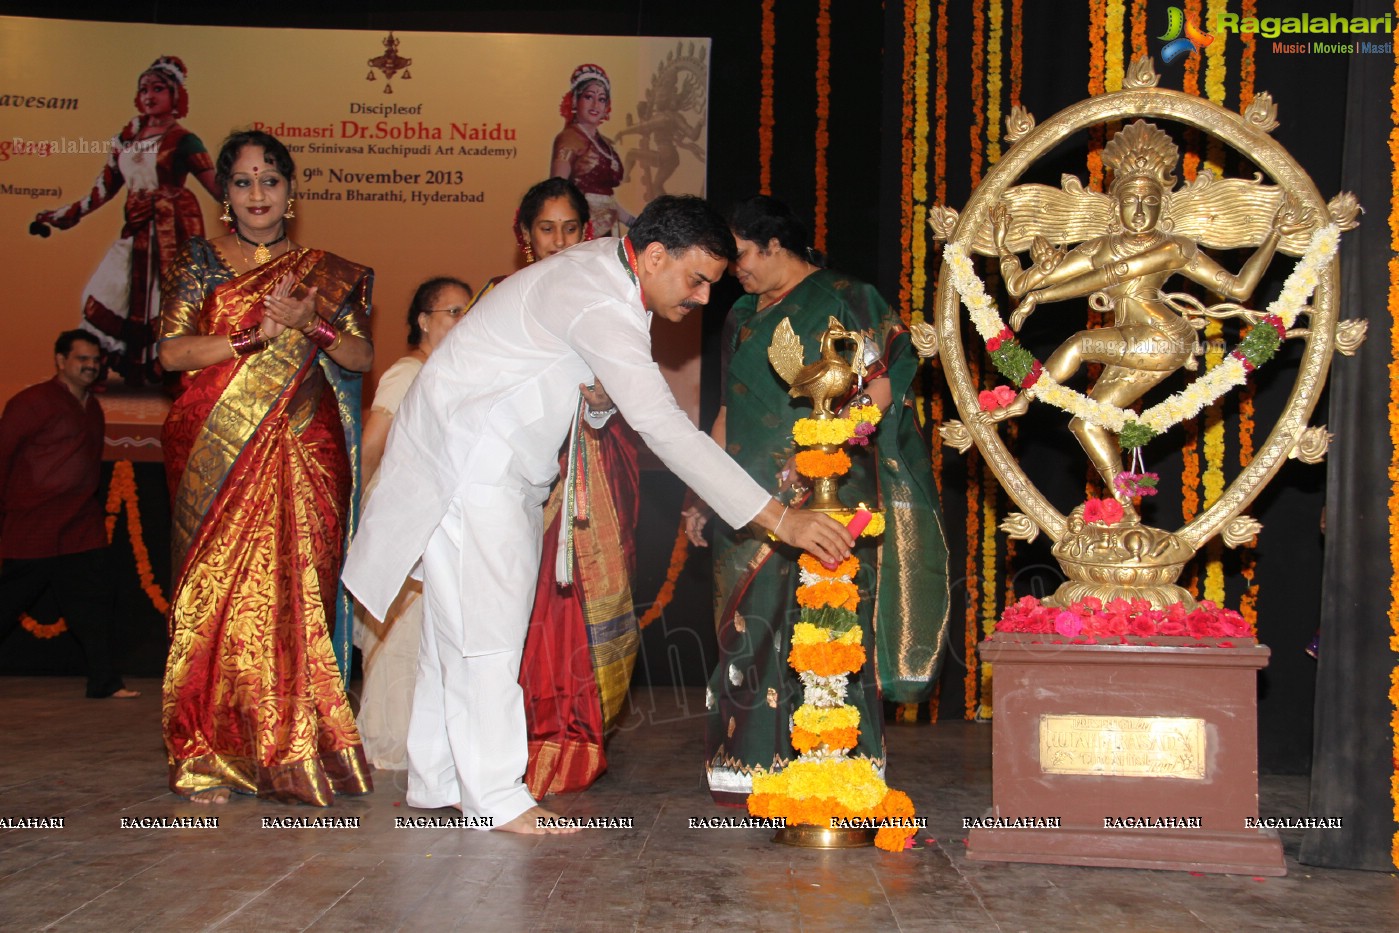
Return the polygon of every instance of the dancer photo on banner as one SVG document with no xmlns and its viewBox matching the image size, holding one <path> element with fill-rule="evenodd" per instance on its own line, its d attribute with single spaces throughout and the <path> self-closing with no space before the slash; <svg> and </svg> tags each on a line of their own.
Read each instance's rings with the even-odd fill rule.
<svg viewBox="0 0 1399 933">
<path fill-rule="evenodd" d="M 186 239 L 204 234 L 201 209 L 195 194 L 185 186 L 190 174 L 217 200 L 220 196 L 212 162 L 200 138 L 178 123 L 188 114 L 187 69 L 180 57 L 161 56 L 139 77 L 135 100 L 138 113 L 113 140 L 108 158 L 88 194 L 65 207 L 39 211 L 30 227 L 32 233 L 47 238 L 51 226 L 65 231 L 114 198 L 124 184 L 127 189 L 124 226 L 90 278 L 82 297 L 82 326 L 99 338 L 108 365 L 132 385 L 161 380 L 154 344 L 154 327 L 159 318 L 160 280 Z"/>
</svg>

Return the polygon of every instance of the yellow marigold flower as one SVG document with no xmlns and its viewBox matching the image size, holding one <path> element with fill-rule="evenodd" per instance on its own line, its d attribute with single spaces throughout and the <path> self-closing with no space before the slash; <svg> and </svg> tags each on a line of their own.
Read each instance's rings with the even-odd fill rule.
<svg viewBox="0 0 1399 933">
<path fill-rule="evenodd" d="M 831 630 L 805 622 L 799 622 L 794 625 L 792 641 L 793 645 L 815 645 L 824 644 L 830 641 Z"/>
<path fill-rule="evenodd" d="M 809 732 L 818 733 L 845 728 L 854 728 L 858 726 L 860 718 L 858 708 L 848 705 L 832 708 L 819 708 L 804 704 L 796 710 L 793 716 L 793 725 Z"/>
<path fill-rule="evenodd" d="M 846 420 L 855 423 L 866 421 L 872 424 L 878 424 L 882 417 L 882 413 L 879 407 L 874 405 L 866 406 L 852 406 L 848 411 Z"/>
<path fill-rule="evenodd" d="M 846 443 L 854 434 L 855 423 L 843 418 L 818 420 L 804 417 L 793 424 L 793 440 L 800 446 L 827 445 L 838 445 Z"/>
<path fill-rule="evenodd" d="M 849 629 L 834 640 L 838 642 L 849 645 L 858 645 L 862 644 L 862 630 L 857 626 Z"/>
</svg>

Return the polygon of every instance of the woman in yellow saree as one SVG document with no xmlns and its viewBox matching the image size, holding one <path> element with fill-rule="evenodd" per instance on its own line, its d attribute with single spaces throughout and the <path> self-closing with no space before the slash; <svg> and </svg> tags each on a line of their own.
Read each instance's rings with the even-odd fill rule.
<svg viewBox="0 0 1399 933">
<path fill-rule="evenodd" d="M 234 232 L 211 241 L 193 237 L 183 248 L 164 283 L 160 356 L 165 369 L 184 372 L 182 393 L 172 406 L 162 435 L 172 501 L 175 580 L 170 612 L 171 643 L 163 692 L 163 722 L 172 791 L 200 802 L 223 803 L 231 791 L 324 806 L 338 793 L 368 793 L 372 781 L 330 642 L 344 541 L 352 521 L 354 426 L 359 406 L 346 404 L 342 385 L 373 364 L 368 319 L 372 271 L 323 251 L 292 244 L 285 229 L 295 168 L 284 146 L 268 134 L 247 131 L 228 138 L 215 166 Z"/>
</svg>

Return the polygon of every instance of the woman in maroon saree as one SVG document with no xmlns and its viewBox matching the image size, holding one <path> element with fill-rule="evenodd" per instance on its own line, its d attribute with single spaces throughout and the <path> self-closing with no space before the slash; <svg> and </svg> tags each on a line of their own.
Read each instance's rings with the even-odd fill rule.
<svg viewBox="0 0 1399 933">
<path fill-rule="evenodd" d="M 605 771 L 604 738 L 618 720 L 628 690 L 640 639 L 630 591 L 635 562 L 634 537 L 638 506 L 638 436 L 616 413 L 602 427 L 579 427 L 581 505 L 574 531 L 573 584 L 560 587 L 555 574 L 562 508 L 561 481 L 546 504 L 542 559 L 519 677 L 525 694 L 529 754 L 525 783 L 536 800 L 547 794 L 584 790 Z M 529 261 L 541 260 L 589 237 L 589 206 L 575 186 L 558 177 L 535 185 L 524 197 L 517 220 L 517 234 Z M 604 408 L 611 404 L 602 393 L 585 395 L 591 407 Z M 569 475 L 566 462 L 560 476 Z"/>
</svg>

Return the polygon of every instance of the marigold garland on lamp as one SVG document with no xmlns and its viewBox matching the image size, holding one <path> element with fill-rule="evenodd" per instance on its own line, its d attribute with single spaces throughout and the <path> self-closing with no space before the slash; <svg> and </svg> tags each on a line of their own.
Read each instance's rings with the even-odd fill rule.
<svg viewBox="0 0 1399 933">
<path fill-rule="evenodd" d="M 859 740 L 860 710 L 845 702 L 848 677 L 862 668 L 867 658 L 857 614 L 861 594 L 854 580 L 861 562 L 853 555 L 836 565 L 824 565 L 810 553 L 799 556 L 800 579 L 796 594 L 802 617 L 792 630 L 788 663 L 798 672 L 804 688 L 803 702 L 791 717 L 791 741 L 799 757 L 779 773 L 755 769 L 748 809 L 753 816 L 785 819 L 776 841 L 824 848 L 847 847 L 871 844 L 890 851 L 904 850 L 916 829 L 913 806 L 905 794 L 889 789 L 871 759 L 848 757 Z M 802 450 L 794 457 L 798 471 L 809 478 L 839 478 L 851 469 L 851 458 L 839 444 L 865 446 L 879 419 L 879 408 L 861 400 L 840 416 L 803 419 L 795 424 L 792 435 L 799 446 L 823 446 L 834 450 Z M 845 524 L 855 536 L 872 536 L 883 530 L 883 515 L 863 506 L 826 513 Z"/>
</svg>

